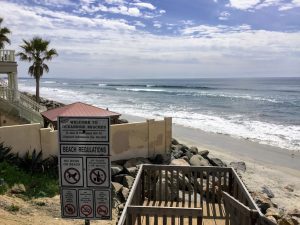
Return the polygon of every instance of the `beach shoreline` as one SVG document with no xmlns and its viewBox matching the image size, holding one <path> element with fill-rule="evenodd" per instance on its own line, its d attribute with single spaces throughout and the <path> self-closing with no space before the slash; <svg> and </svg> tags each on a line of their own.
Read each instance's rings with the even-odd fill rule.
<svg viewBox="0 0 300 225">
<path fill-rule="evenodd" d="M 180 143 L 184 143 L 188 146 L 196 146 L 199 150 L 209 150 L 210 157 L 215 157 L 220 159 L 228 165 L 232 162 L 242 161 L 246 163 L 246 172 L 242 174 L 242 179 L 250 192 L 261 192 L 263 186 L 267 187 L 273 192 L 275 196 L 272 200 L 278 207 L 286 212 L 289 212 L 295 209 L 300 209 L 300 156 L 299 152 L 294 152 L 262 144 L 247 140 L 234 138 L 226 135 L 210 133 L 196 129 L 173 124 L 173 138 L 177 139 Z M 146 118 L 144 118 L 126 114 L 121 116 L 131 122 L 140 122 L 145 121 Z M 292 187 L 292 191 L 286 187 Z"/>
</svg>

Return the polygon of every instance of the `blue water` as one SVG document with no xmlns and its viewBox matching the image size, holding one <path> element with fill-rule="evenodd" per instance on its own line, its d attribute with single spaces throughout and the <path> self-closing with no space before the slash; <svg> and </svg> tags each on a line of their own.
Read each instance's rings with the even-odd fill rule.
<svg viewBox="0 0 300 225">
<path fill-rule="evenodd" d="M 64 79 L 41 79 L 41 96 L 66 103 L 71 103 L 75 101 L 80 101 L 122 113 L 145 117 L 158 118 L 169 116 L 173 117 L 173 123 L 210 132 L 226 134 L 238 138 L 244 138 L 261 143 L 283 148 L 289 150 L 300 151 L 300 78 L 259 78 L 255 79 L 201 79 L 169 80 L 86 80 Z M 20 79 L 19 89 L 34 93 L 35 89 L 34 79 Z"/>
</svg>

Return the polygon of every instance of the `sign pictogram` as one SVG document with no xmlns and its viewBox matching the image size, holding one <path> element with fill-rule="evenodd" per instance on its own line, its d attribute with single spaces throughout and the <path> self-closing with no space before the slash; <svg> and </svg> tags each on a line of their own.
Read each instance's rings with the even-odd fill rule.
<svg viewBox="0 0 300 225">
<path fill-rule="evenodd" d="M 82 205 L 80 210 L 82 214 L 86 216 L 87 217 L 92 214 L 92 207 L 89 205 Z"/>
<path fill-rule="evenodd" d="M 79 213 L 80 217 L 89 218 L 93 218 L 94 216 L 94 212 L 93 195 L 93 191 L 89 189 L 81 189 L 77 192 L 79 193 L 79 198 L 78 196 L 79 202 L 80 211 Z"/>
<path fill-rule="evenodd" d="M 83 187 L 84 185 L 83 172 L 83 158 L 81 157 L 60 157 L 61 186 L 64 187 Z"/>
<path fill-rule="evenodd" d="M 76 189 L 63 189 L 61 192 L 61 199 L 62 205 L 61 209 L 62 213 L 62 216 L 68 218 L 72 218 L 77 217 L 77 194 Z"/>
<path fill-rule="evenodd" d="M 87 186 L 90 187 L 110 187 L 110 162 L 109 157 L 86 157 L 86 165 L 87 171 L 86 169 L 87 175 Z"/>
<path fill-rule="evenodd" d="M 75 184 L 79 182 L 80 178 L 80 174 L 78 170 L 74 168 L 71 168 L 67 169 L 64 173 L 64 178 L 67 183 L 71 184 Z"/>
<path fill-rule="evenodd" d="M 65 212 L 67 215 L 73 215 L 75 212 L 75 206 L 72 204 L 67 204 L 64 206 Z"/>
<path fill-rule="evenodd" d="M 106 174 L 102 169 L 97 168 L 93 169 L 90 173 L 90 179 L 94 184 L 99 185 L 103 184 L 105 182 L 106 178 Z"/>
<path fill-rule="evenodd" d="M 105 216 L 109 215 L 108 214 L 108 208 L 104 205 L 100 205 L 97 207 L 97 211 L 98 215 Z"/>
<path fill-rule="evenodd" d="M 101 219 L 111 219 L 112 212 L 111 205 L 111 194 L 110 189 L 103 189 L 101 190 L 95 190 L 94 193 L 95 211 L 95 217 Z"/>
</svg>

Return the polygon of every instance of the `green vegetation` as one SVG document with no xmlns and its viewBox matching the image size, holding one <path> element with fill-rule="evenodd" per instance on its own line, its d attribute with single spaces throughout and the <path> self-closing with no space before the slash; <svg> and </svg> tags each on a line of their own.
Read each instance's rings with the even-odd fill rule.
<svg viewBox="0 0 300 225">
<path fill-rule="evenodd" d="M 4 184 L 0 184 L 0 194 L 4 194 L 6 192 L 16 184 L 23 184 L 25 187 L 25 192 L 22 193 L 20 197 L 27 199 L 41 197 L 52 197 L 59 193 L 58 176 L 57 157 L 55 156 L 50 157 L 42 161 L 42 152 L 36 153 L 35 149 L 30 155 L 28 151 L 23 158 L 10 152 L 11 148 L 4 146 L 2 142 L 0 145 L 0 154 L 1 158 L 0 163 L 0 178 L 4 180 Z"/>
<path fill-rule="evenodd" d="M 23 40 L 24 44 L 20 46 L 24 52 L 20 52 L 16 55 L 18 55 L 21 61 L 28 61 L 29 63 L 33 62 L 33 63 L 30 67 L 29 66 L 28 73 L 35 78 L 36 82 L 36 100 L 39 104 L 40 99 L 39 90 L 39 84 L 40 80 L 45 70 L 45 72 L 49 72 L 49 68 L 47 64 L 45 64 L 45 61 L 50 61 L 53 57 L 58 56 L 57 51 L 53 48 L 49 50 L 48 47 L 50 43 L 51 42 L 47 40 L 43 40 L 43 39 L 39 37 L 35 37 L 29 41 Z"/>
<path fill-rule="evenodd" d="M 6 43 L 10 44 L 10 39 L 6 36 L 8 35 L 12 32 L 6 27 L 1 28 L 1 23 L 3 22 L 3 18 L 0 18 L 0 49 L 3 49 L 4 48 L 4 44 Z"/>
<path fill-rule="evenodd" d="M 5 210 L 12 212 L 16 212 L 19 211 L 20 207 L 16 205 L 12 204 L 12 205 L 5 207 Z"/>
</svg>

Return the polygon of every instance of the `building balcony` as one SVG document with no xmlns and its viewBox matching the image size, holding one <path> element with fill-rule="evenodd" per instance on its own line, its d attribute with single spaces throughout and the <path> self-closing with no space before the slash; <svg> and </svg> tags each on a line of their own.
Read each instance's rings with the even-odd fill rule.
<svg viewBox="0 0 300 225">
<path fill-rule="evenodd" d="M 0 52 L 0 73 L 16 73 L 17 71 L 17 64 L 15 58 L 15 50 L 5 50 L 1 49 Z"/>
</svg>

